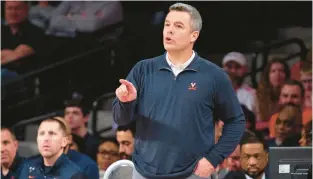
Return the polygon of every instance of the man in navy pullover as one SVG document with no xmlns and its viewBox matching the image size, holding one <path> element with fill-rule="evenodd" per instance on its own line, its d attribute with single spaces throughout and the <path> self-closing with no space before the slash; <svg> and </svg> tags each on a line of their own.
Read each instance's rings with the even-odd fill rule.
<svg viewBox="0 0 313 179">
<path fill-rule="evenodd" d="M 191 179 L 208 178 L 214 171 L 216 166 L 232 153 L 239 142 L 245 127 L 245 120 L 242 110 L 235 93 L 227 76 L 222 69 L 210 62 L 200 57 L 193 49 L 194 44 L 198 37 L 202 26 L 202 21 L 199 12 L 192 6 L 181 3 L 176 3 L 170 7 L 164 24 L 163 41 L 166 53 L 157 57 L 139 62 L 133 67 L 126 80 L 120 79 L 121 84 L 116 90 L 116 99 L 113 103 L 113 115 L 115 122 L 119 125 L 125 125 L 136 119 L 135 149 L 133 155 L 133 160 L 135 167 L 133 174 L 133 179 L 154 179 L 173 178 L 181 179 L 186 178 Z M 218 143 L 214 144 L 214 121 L 217 117 L 225 123 L 222 135 Z"/>
<path fill-rule="evenodd" d="M 87 177 L 79 167 L 73 162 L 64 154 L 63 155 L 64 150 L 67 145 L 68 141 L 66 134 L 66 126 L 62 123 L 56 119 L 51 118 L 43 121 L 40 125 L 38 130 L 37 141 L 39 151 L 41 155 L 40 157 L 35 157 L 25 161 L 22 171 L 19 178 L 22 179 L 26 178 L 47 179 L 87 179 Z"/>
</svg>

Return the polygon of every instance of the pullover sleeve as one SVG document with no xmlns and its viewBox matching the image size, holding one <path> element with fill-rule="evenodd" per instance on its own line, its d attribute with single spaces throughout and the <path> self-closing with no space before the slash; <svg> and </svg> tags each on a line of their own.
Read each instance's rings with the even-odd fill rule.
<svg viewBox="0 0 313 179">
<path fill-rule="evenodd" d="M 126 79 L 128 81 L 132 83 L 136 89 L 137 91 L 137 98 L 136 100 L 124 103 L 118 100 L 117 96 L 113 102 L 113 116 L 114 122 L 118 124 L 119 125 L 126 125 L 130 123 L 133 119 L 134 117 L 137 100 L 139 98 L 140 90 L 141 84 L 140 86 L 141 80 L 140 82 L 141 76 L 143 74 L 140 73 L 141 63 L 142 62 L 138 62 L 132 69 L 128 75 Z"/>
<path fill-rule="evenodd" d="M 231 154 L 239 143 L 244 132 L 245 126 L 245 118 L 241 106 L 234 90 L 232 86 L 230 81 L 225 72 L 220 72 L 215 78 L 215 86 L 214 84 L 215 92 L 214 98 L 215 108 L 215 112 L 218 118 L 224 122 L 224 126 L 221 137 L 217 143 L 210 149 L 208 153 L 206 153 L 205 158 L 215 167 Z"/>
</svg>

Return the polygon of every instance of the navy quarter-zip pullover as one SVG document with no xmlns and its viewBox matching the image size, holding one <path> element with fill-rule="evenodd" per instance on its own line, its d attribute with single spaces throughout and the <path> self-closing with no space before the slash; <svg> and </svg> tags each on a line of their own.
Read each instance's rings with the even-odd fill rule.
<svg viewBox="0 0 313 179">
<path fill-rule="evenodd" d="M 133 84 L 137 90 L 137 99 L 131 102 L 123 103 L 116 98 L 113 104 L 113 118 L 118 125 L 123 125 L 127 124 L 132 120 L 136 120 L 135 149 L 133 156 L 133 161 L 138 172 L 145 177 L 150 179 L 167 178 L 178 178 L 182 179 L 191 175 L 198 161 L 204 156 L 215 167 L 223 161 L 227 156 L 231 154 L 237 145 L 244 131 L 245 125 L 245 121 L 243 113 L 237 97 L 228 77 L 224 71 L 216 65 L 200 57 L 196 53 L 195 57 L 189 65 L 180 73 L 175 77 L 170 67 L 165 58 L 165 54 L 154 58 L 141 61 L 136 64 L 128 75 L 127 80 Z M 214 115 L 225 123 L 223 133 L 218 143 L 214 145 Z"/>
<path fill-rule="evenodd" d="M 69 160 L 66 154 L 62 154 L 56 161 L 54 165 L 52 167 L 48 167 L 44 166 L 44 163 L 43 158 L 41 155 L 30 158 L 25 161 L 22 171 L 20 175 L 19 179 L 26 179 L 30 178 L 37 179 L 88 179 L 87 177 L 80 168 L 76 164 Z"/>
</svg>

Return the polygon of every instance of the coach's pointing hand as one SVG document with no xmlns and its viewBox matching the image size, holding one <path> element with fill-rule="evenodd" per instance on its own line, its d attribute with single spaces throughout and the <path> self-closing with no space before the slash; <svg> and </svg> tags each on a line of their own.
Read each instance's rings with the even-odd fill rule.
<svg viewBox="0 0 313 179">
<path fill-rule="evenodd" d="M 127 80 L 121 79 L 119 81 L 121 84 L 116 90 L 115 92 L 118 99 L 122 102 L 130 102 L 136 99 L 137 97 L 137 91 L 133 84 Z"/>
</svg>

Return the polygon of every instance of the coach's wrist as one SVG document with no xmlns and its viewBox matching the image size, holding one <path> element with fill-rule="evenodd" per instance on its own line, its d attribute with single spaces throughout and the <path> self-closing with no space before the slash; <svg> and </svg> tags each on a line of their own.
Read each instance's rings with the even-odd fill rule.
<svg viewBox="0 0 313 179">
<path fill-rule="evenodd" d="M 127 102 L 123 102 L 119 100 L 118 99 L 119 104 L 121 108 L 121 109 L 125 109 L 132 108 L 134 103 L 137 101 L 135 100 Z"/>
<path fill-rule="evenodd" d="M 223 160 L 224 159 L 215 152 L 213 151 L 215 150 L 211 150 L 209 153 L 204 156 L 213 166 L 215 169 Z"/>
</svg>

